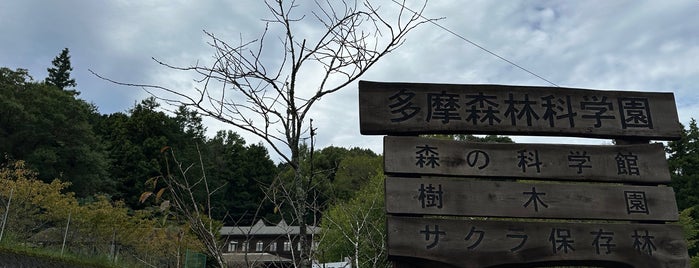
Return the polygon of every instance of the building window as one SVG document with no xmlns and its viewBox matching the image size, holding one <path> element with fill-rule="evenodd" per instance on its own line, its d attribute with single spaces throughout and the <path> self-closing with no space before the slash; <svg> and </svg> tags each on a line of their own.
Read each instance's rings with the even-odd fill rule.
<svg viewBox="0 0 699 268">
<path fill-rule="evenodd" d="M 246 252 L 248 251 L 248 242 L 246 241 L 247 242 L 243 242 L 242 246 L 241 251 Z"/>
<path fill-rule="evenodd" d="M 301 251 L 302 249 L 301 243 L 299 241 L 297 244 L 297 251 Z"/>
<path fill-rule="evenodd" d="M 236 241 L 230 241 L 228 247 L 228 252 L 235 252 L 237 249 L 238 242 Z"/>
<path fill-rule="evenodd" d="M 284 246 L 283 250 L 286 251 L 291 251 L 291 241 L 286 241 L 284 242 Z"/>
<path fill-rule="evenodd" d="M 273 252 L 276 252 L 277 250 L 277 243 L 276 241 L 272 241 L 269 246 L 269 250 Z"/>
<path fill-rule="evenodd" d="M 263 250 L 264 245 L 262 241 L 258 241 L 256 244 L 256 251 L 258 252 L 262 252 Z"/>
</svg>

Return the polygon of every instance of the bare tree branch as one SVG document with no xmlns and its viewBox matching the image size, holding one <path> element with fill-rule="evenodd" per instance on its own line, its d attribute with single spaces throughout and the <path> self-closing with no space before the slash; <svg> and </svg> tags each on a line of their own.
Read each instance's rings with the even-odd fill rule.
<svg viewBox="0 0 699 268">
<path fill-rule="evenodd" d="M 160 177 L 165 184 L 171 198 L 170 202 L 176 207 L 178 214 L 186 220 L 194 234 L 198 237 L 208 252 L 215 260 L 220 267 L 225 267 L 218 236 L 220 226 L 216 225 L 211 214 L 212 209 L 211 202 L 211 197 L 213 194 L 209 187 L 198 146 L 196 147 L 199 154 L 201 176 L 192 183 L 190 180 L 190 170 L 194 165 L 183 167 L 181 162 L 178 161 L 174 152 L 167 147 L 163 150 L 167 173 Z M 195 195 L 195 189 L 200 183 L 205 191 L 205 204 L 201 204 Z M 171 170 L 172 166 L 176 171 Z M 169 162 L 172 158 L 172 164 Z"/>
<path fill-rule="evenodd" d="M 309 246 L 305 240 L 306 226 L 305 218 L 315 207 L 307 201 L 313 184 L 312 175 L 301 173 L 301 151 L 304 139 L 315 134 L 311 131 L 309 113 L 312 108 L 322 97 L 336 92 L 354 82 L 386 55 L 402 45 L 408 33 L 430 20 L 422 16 L 427 0 L 417 12 L 409 12 L 403 7 L 383 10 L 366 0 L 317 0 L 309 16 L 298 14 L 300 4 L 293 0 L 264 0 L 271 17 L 263 20 L 265 27 L 259 38 L 248 41 L 238 40 L 238 45 L 232 45 L 208 31 L 203 31 L 211 40 L 207 43 L 214 51 L 211 63 L 204 65 L 198 63 L 184 67 L 173 65 L 154 59 L 159 64 L 169 69 L 197 74 L 197 86 L 193 89 L 174 89 L 162 86 L 118 82 L 93 73 L 99 77 L 116 84 L 142 88 L 158 99 L 172 105 L 183 106 L 252 134 L 261 139 L 294 171 L 292 189 L 280 188 L 289 197 L 279 203 L 291 206 L 301 230 L 302 249 L 299 265 L 305 267 L 309 266 Z M 317 37 L 312 34 L 304 38 L 297 29 L 309 19 L 315 19 L 325 28 Z M 278 34 L 276 41 L 268 38 L 271 33 Z M 317 84 L 309 86 L 308 80 L 317 80 Z M 278 55 L 268 54 L 279 51 Z M 180 187 L 189 185 L 172 185 Z"/>
</svg>

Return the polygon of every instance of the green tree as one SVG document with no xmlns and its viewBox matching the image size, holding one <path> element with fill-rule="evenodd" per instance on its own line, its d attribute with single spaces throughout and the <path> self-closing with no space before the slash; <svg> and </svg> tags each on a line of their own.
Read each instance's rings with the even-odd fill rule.
<svg viewBox="0 0 699 268">
<path fill-rule="evenodd" d="M 328 208 L 328 202 L 334 202 L 338 199 L 347 200 L 354 192 L 358 191 L 360 186 L 367 181 L 370 176 L 365 176 L 366 170 L 370 170 L 369 173 L 373 172 L 376 166 L 364 161 L 364 163 L 371 166 L 351 165 L 347 163 L 355 163 L 368 159 L 377 159 L 377 154 L 370 150 L 356 147 L 352 148 L 346 148 L 333 146 L 329 146 L 314 152 L 310 156 L 310 152 L 306 153 L 304 159 L 306 159 L 302 166 L 307 174 L 312 174 L 312 178 L 314 183 L 312 191 L 309 195 L 308 201 L 313 203 L 317 210 L 316 217 L 320 217 L 320 212 Z M 356 177 L 350 177 L 353 175 L 359 175 Z M 355 161 L 347 160 L 351 158 Z"/>
<path fill-rule="evenodd" d="M 140 194 L 146 190 L 144 183 L 147 179 L 164 173 L 161 152 L 162 147 L 169 146 L 178 152 L 184 163 L 193 163 L 198 162 L 196 145 L 204 144 L 204 129 L 201 123 L 201 118 L 185 109 L 180 109 L 173 117 L 159 110 L 159 105 L 154 98 L 147 98 L 134 106 L 126 113 L 116 113 L 102 116 L 98 121 L 96 129 L 104 141 L 110 156 L 111 163 L 109 172 L 116 182 L 115 191 L 111 193 L 114 199 L 124 200 L 129 207 L 134 208 L 142 207 L 138 201 Z"/>
<path fill-rule="evenodd" d="M 678 207 L 681 212 L 681 216 L 680 220 L 687 234 L 689 254 L 692 256 L 693 263 L 699 263 L 699 247 L 696 242 L 696 235 L 699 231 L 699 227 L 696 223 L 696 219 L 699 219 L 699 128 L 695 119 L 691 119 L 688 128 L 683 128 L 682 134 L 679 140 L 669 142 L 665 150 L 669 154 L 668 163 L 671 174 L 671 185 L 675 191 Z"/>
<path fill-rule="evenodd" d="M 372 161 L 366 159 L 375 159 L 374 163 L 380 163 L 380 157 L 370 150 L 356 147 L 350 148 L 331 146 L 312 151 L 309 145 L 304 143 L 302 149 L 300 166 L 302 173 L 308 174 L 307 180 L 309 191 L 307 195 L 307 203 L 312 209 L 306 216 L 306 221 L 310 224 L 317 225 L 323 213 L 331 203 L 348 200 L 364 184 L 373 173 L 377 165 L 373 165 Z M 280 191 L 290 191 L 294 186 L 294 172 L 285 162 L 279 165 L 280 174 L 273 187 L 278 187 Z M 293 221 L 294 217 L 289 210 L 282 209 L 281 217 L 288 221 Z M 278 209 L 291 205 L 286 201 L 282 206 L 277 206 Z M 361 166 L 361 162 L 371 166 Z M 267 220 L 279 221 L 275 218 Z"/>
<path fill-rule="evenodd" d="M 24 126 L 25 119 L 31 117 L 24 109 L 25 104 L 21 102 L 19 95 L 21 95 L 23 90 L 27 83 L 31 83 L 32 78 L 26 69 L 20 69 L 12 70 L 2 66 L 0 69 L 0 153 L 12 155 L 11 148 L 14 147 L 16 141 L 19 137 L 18 133 Z"/>
<path fill-rule="evenodd" d="M 69 48 L 64 48 L 59 55 L 52 60 L 53 67 L 47 68 L 48 76 L 45 80 L 47 84 L 58 87 L 62 90 L 65 90 L 70 87 L 77 87 L 76 80 L 70 77 L 70 73 L 73 69 L 71 65 L 69 52 Z M 72 90 L 70 91 L 77 95 L 79 92 Z"/>
<path fill-rule="evenodd" d="M 9 203 L 7 223 L 3 233 L 2 243 L 18 243 L 24 245 L 31 242 L 62 251 L 62 240 L 66 238 L 66 252 L 85 253 L 91 258 L 97 255 L 108 256 L 113 262 L 121 261 L 120 266 L 132 267 L 137 259 L 139 264 L 145 262 L 158 267 L 174 267 L 182 261 L 184 248 L 199 250 L 203 248 L 188 230 L 187 225 L 162 224 L 152 219 L 151 213 L 144 211 L 134 211 L 125 207 L 123 202 L 113 202 L 103 195 L 96 196 L 91 201 L 79 204 L 73 193 L 65 191 L 69 183 L 54 180 L 49 183 L 39 180 L 36 172 L 28 169 L 23 161 L 14 161 L 0 166 L 0 215 L 4 216 Z M 122 260 L 133 260 L 127 263 Z M 120 251 L 124 252 L 118 257 Z"/>
<path fill-rule="evenodd" d="M 134 188 L 124 197 L 131 201 L 144 202 L 152 196 L 157 205 L 167 211 L 164 218 L 174 220 L 178 223 L 187 225 L 200 240 L 210 257 L 219 264 L 223 263 L 217 238 L 219 223 L 225 219 L 230 223 L 252 222 L 261 210 L 272 211 L 271 206 L 263 208 L 265 196 L 259 185 L 270 184 L 276 173 L 275 167 L 263 146 L 256 144 L 247 146 L 242 138 L 234 132 L 220 132 L 210 140 L 205 139 L 201 119 L 196 113 L 181 107 L 176 111 L 174 118 L 158 110 L 159 106 L 155 99 L 149 98 L 134 107 L 129 114 L 115 114 L 106 118 L 107 127 L 103 128 L 105 135 L 112 135 L 110 147 L 116 157 L 136 157 L 131 160 L 117 159 L 115 167 L 115 174 L 123 174 L 123 185 L 136 184 Z"/>
<path fill-rule="evenodd" d="M 699 224 L 692 214 L 694 214 L 695 207 L 691 207 L 680 211 L 679 216 L 679 223 L 683 226 L 684 234 L 687 243 L 687 247 L 690 251 L 694 251 L 698 245 L 697 246 L 699 231 Z"/>
<path fill-rule="evenodd" d="M 675 189 L 679 208 L 680 210 L 699 205 L 699 131 L 696 120 L 692 118 L 688 128 L 683 130 L 680 140 L 669 142 L 665 150 L 669 154 L 668 163 L 672 178 L 671 186 Z"/>
<path fill-rule="evenodd" d="M 33 78 L 29 74 L 28 69 L 18 68 L 14 71 L 6 67 L 0 67 L 0 85 L 2 85 L 2 88 L 10 90 L 15 91 L 29 83 L 33 81 Z"/>
<path fill-rule="evenodd" d="M 386 249 L 384 190 L 384 176 L 381 168 L 374 169 L 374 174 L 351 199 L 331 206 L 323 215 L 322 224 L 322 235 L 317 256 L 319 260 L 326 262 L 338 261 L 345 257 L 350 257 L 353 267 L 391 267 L 387 260 Z"/>
<path fill-rule="evenodd" d="M 441 139 L 445 139 L 452 140 L 470 142 L 485 142 L 506 143 L 515 143 L 510 137 L 506 136 L 494 135 L 476 136 L 469 134 L 431 134 L 429 135 L 423 135 L 426 137 Z"/>
<path fill-rule="evenodd" d="M 61 90 L 49 85 L 32 81 L 26 70 L 13 71 L 2 67 L 0 82 L 0 112 L 2 123 L 0 127 L 0 151 L 12 159 L 19 159 L 27 161 L 27 166 L 39 172 L 40 178 L 47 182 L 57 178 L 71 182 L 70 190 L 75 191 L 80 197 L 109 190 L 112 186 L 106 172 L 108 164 L 102 142 L 95 134 L 89 120 L 97 113 L 95 106 L 75 98 L 74 94 Z"/>
<path fill-rule="evenodd" d="M 24 161 L 11 161 L 0 166 L 0 202 L 0 215 L 5 215 L 8 202 L 10 203 L 4 230 L 4 235 L 8 235 L 20 241 L 25 241 L 38 231 L 62 219 L 67 218 L 69 210 L 76 208 L 78 204 L 72 193 L 62 193 L 70 184 L 55 179 L 49 183 L 43 182 L 37 178 L 37 173 L 28 169 Z"/>
<path fill-rule="evenodd" d="M 247 145 L 241 136 L 231 131 L 219 131 L 214 137 L 207 141 L 203 152 L 204 164 L 208 172 L 211 184 L 215 187 L 222 187 L 213 197 L 213 218 L 223 220 L 226 224 L 237 225 L 252 225 L 257 218 L 269 216 L 274 211 L 271 203 L 265 201 L 264 185 L 270 185 L 277 174 L 275 164 L 270 158 L 266 149 L 260 144 L 253 144 Z"/>
<path fill-rule="evenodd" d="M 356 147 L 348 149 L 346 148 L 333 146 L 329 146 L 315 151 L 312 158 L 313 164 L 313 171 L 324 177 L 322 179 L 332 182 L 335 181 L 338 170 L 339 172 L 340 164 L 345 158 L 350 157 L 360 156 L 377 157 L 376 153 L 368 149 Z"/>
<path fill-rule="evenodd" d="M 370 181 L 376 174 L 377 170 L 383 168 L 383 157 L 375 155 L 354 155 L 343 158 L 339 165 L 332 185 L 333 195 L 333 199 L 340 202 L 349 200 L 357 192 L 366 185 L 371 183 Z"/>
</svg>

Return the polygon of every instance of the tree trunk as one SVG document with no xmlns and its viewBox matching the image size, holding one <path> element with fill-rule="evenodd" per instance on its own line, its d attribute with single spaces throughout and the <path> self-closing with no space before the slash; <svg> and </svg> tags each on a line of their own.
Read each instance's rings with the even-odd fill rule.
<svg viewBox="0 0 699 268">
<path fill-rule="evenodd" d="M 305 178 L 300 167 L 299 157 L 298 155 L 293 159 L 296 159 L 295 171 L 296 209 L 295 214 L 299 227 L 299 233 L 298 242 L 301 246 L 299 254 L 298 267 L 305 268 L 311 267 L 310 252 L 309 248 L 307 223 L 305 217 L 308 210 L 306 196 L 307 198 L 307 190 L 305 186 Z"/>
</svg>

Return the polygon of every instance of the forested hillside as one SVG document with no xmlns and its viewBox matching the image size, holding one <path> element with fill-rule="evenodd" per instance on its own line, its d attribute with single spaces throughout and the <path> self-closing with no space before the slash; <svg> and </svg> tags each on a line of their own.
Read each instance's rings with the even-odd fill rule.
<svg viewBox="0 0 699 268">
<path fill-rule="evenodd" d="M 148 179 L 166 173 L 161 150 L 166 147 L 171 148 L 181 163 L 203 163 L 210 185 L 220 188 L 212 199 L 215 218 L 224 219 L 229 223 L 249 224 L 259 205 L 261 213 L 273 213 L 273 208 L 263 202 L 264 194 L 260 186 L 269 185 L 283 167 L 277 167 L 262 144 L 249 144 L 233 131 L 220 131 L 213 137 L 206 137 L 201 116 L 182 107 L 173 113 L 165 113 L 153 98 L 144 99 L 127 111 L 110 114 L 99 114 L 97 107 L 79 98 L 79 91 L 72 87 L 62 88 L 48 82 L 34 80 L 26 69 L 13 70 L 2 67 L 0 72 L 0 151 L 3 155 L 2 164 L 7 165 L 17 160 L 24 160 L 28 168 L 38 173 L 38 178 L 48 183 L 55 179 L 70 183 L 67 190 L 73 192 L 80 199 L 90 199 L 97 195 L 106 195 L 113 201 L 122 200 L 130 209 L 141 209 L 151 204 L 143 204 L 138 201 L 143 192 L 153 190 L 151 186 L 144 184 Z M 326 202 L 334 194 L 346 199 L 359 187 L 354 181 L 338 180 L 339 188 L 331 187 L 330 183 L 334 182 L 340 160 L 345 157 L 377 156 L 369 150 L 329 147 L 318 151 L 315 155 L 314 167 L 317 171 L 323 193 L 319 193 L 320 203 Z"/>
<path fill-rule="evenodd" d="M 47 78 L 39 80 L 31 76 L 29 70 L 0 67 L 0 187 L 0 213 L 6 214 L 7 222 L 2 224 L 4 236 L 0 234 L 0 243 L 35 241 L 55 246 L 61 235 L 60 228 L 65 228 L 69 251 L 82 251 L 86 246 L 82 240 L 88 236 L 102 247 L 91 246 L 94 254 L 110 255 L 116 261 L 119 251 L 151 264 L 171 265 L 173 256 L 181 256 L 181 249 L 205 250 L 189 230 L 187 218 L 170 206 L 171 196 L 163 179 L 180 167 L 206 178 L 205 183 L 193 183 L 191 192 L 217 225 L 248 225 L 261 218 L 274 223 L 284 217 L 293 224 L 293 217 L 284 208 L 276 207 L 268 200 L 269 190 L 274 183 L 285 183 L 285 177 L 294 176 L 287 166 L 275 164 L 263 144 L 249 144 L 233 130 L 221 131 L 208 138 L 200 115 L 183 107 L 173 112 L 165 111 L 154 98 L 145 98 L 126 111 L 101 115 L 96 106 L 81 98 L 78 83 L 70 77 L 70 58 L 66 48 L 53 62 Z M 311 152 L 310 146 L 303 146 L 304 169 L 313 174 L 315 182 L 308 200 L 316 209 L 308 217 L 309 222 L 318 224 L 323 210 L 330 205 L 350 199 L 361 186 L 377 173 L 381 158 L 368 149 L 329 147 Z"/>
<path fill-rule="evenodd" d="M 139 195 L 148 189 L 144 183 L 147 179 L 164 173 L 161 150 L 165 145 L 172 148 L 183 163 L 198 163 L 200 154 L 212 185 L 225 185 L 217 195 L 216 215 L 222 218 L 227 212 L 231 219 L 241 219 L 246 211 L 260 204 L 264 196 L 257 185 L 271 182 L 276 173 L 276 167 L 264 148 L 257 144 L 248 144 L 236 133 L 222 131 L 212 138 L 205 137 L 201 117 L 182 108 L 174 114 L 168 114 L 158 109 L 159 105 L 152 99 L 144 99 L 126 112 L 103 115 L 99 114 L 96 107 L 78 98 L 78 91 L 65 90 L 48 83 L 34 81 L 27 70 L 11 70 L 3 67 L 0 71 L 0 89 L 3 97 L 0 112 L 0 151 L 4 156 L 2 161 L 5 165 L 16 160 L 24 160 L 28 168 L 37 172 L 40 179 L 46 182 L 56 179 L 71 183 L 67 190 L 75 193 L 79 199 L 89 199 L 98 194 L 108 195 L 112 200 L 123 200 L 129 208 L 138 209 L 146 205 L 138 203 Z"/>
</svg>

